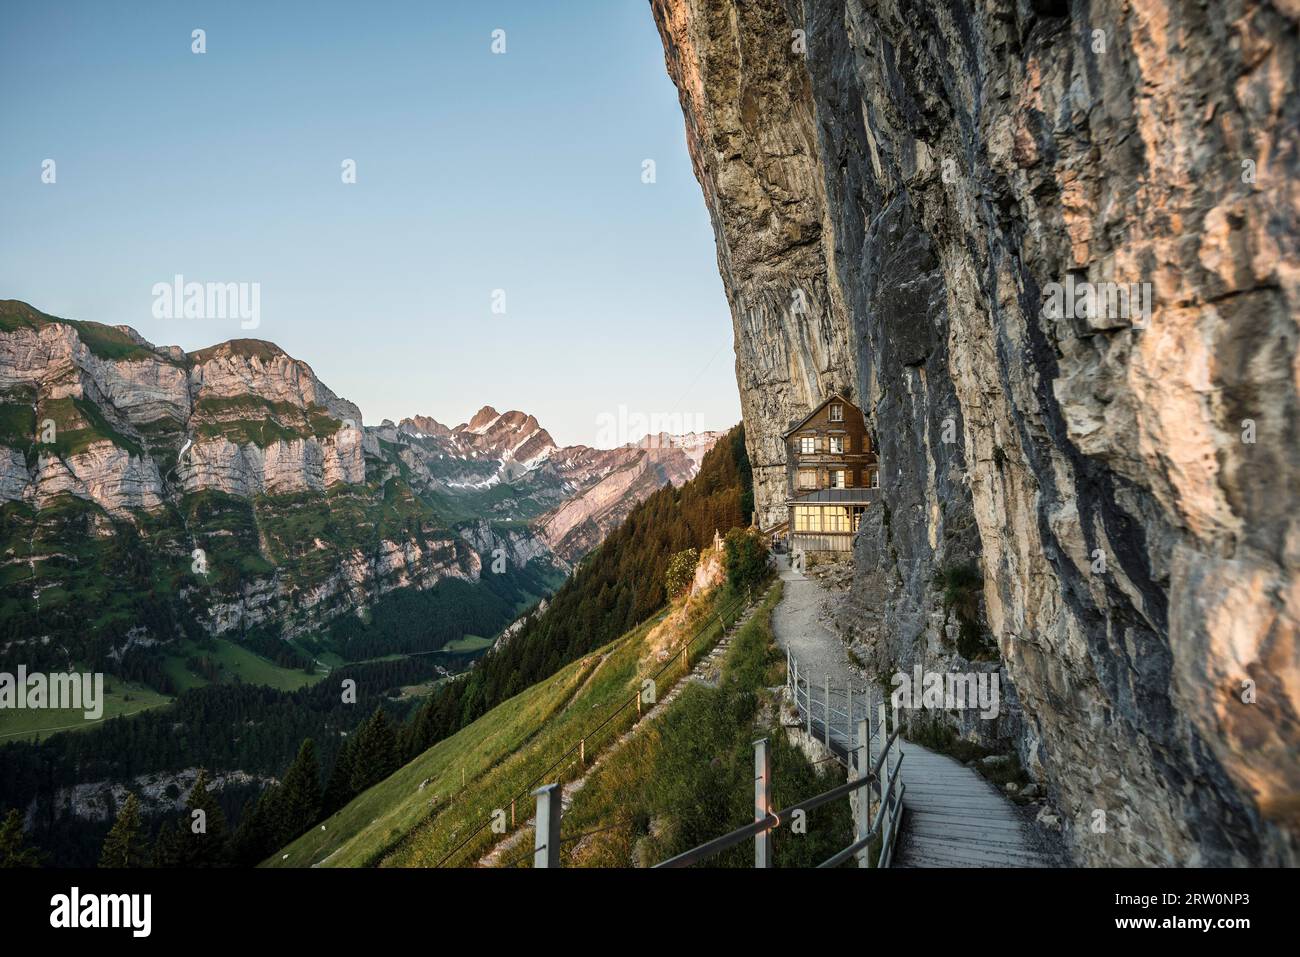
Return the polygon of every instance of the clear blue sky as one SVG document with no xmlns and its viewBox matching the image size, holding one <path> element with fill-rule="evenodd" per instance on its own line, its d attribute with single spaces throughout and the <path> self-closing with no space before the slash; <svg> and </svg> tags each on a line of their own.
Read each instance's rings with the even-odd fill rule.
<svg viewBox="0 0 1300 957">
<path fill-rule="evenodd" d="M 647 0 L 399 3 L 51 3 L 4 0 L 0 16 L 0 298 L 18 298 L 54 315 L 133 326 L 152 342 L 194 349 L 240 335 L 268 339 L 308 362 L 331 388 L 360 405 L 368 423 L 423 412 L 454 426 L 485 404 L 534 412 L 561 444 L 594 441 L 601 412 L 681 413 L 720 429 L 739 421 L 729 319 L 707 214 L 686 153 L 682 118 Z M 261 283 L 259 329 L 241 332 L 237 320 L 154 319 L 151 287 L 179 273 L 196 281 Z M 357 161 L 357 184 L 341 183 L 341 162 Z M 191 53 L 193 29 L 206 30 L 207 53 Z M 490 312 L 494 289 L 506 290 L 506 315 Z M 491 53 L 492 31 L 506 30 L 506 54 Z M 55 185 L 40 182 L 43 160 L 58 164 Z M 641 183 L 644 159 L 656 161 L 656 184 Z"/>
</svg>

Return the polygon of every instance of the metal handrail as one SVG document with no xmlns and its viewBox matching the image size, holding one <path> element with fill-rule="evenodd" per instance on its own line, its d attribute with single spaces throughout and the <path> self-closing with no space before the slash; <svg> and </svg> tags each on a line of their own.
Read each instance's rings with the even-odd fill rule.
<svg viewBox="0 0 1300 957">
<path fill-rule="evenodd" d="M 856 721 L 861 713 L 854 705 L 859 698 L 867 703 L 866 710 L 869 718 L 871 710 L 872 685 L 868 684 L 859 690 L 850 681 L 839 687 L 832 687 L 828 675 L 824 684 L 814 681 L 795 656 L 787 648 L 787 684 L 795 707 L 809 735 L 821 739 L 826 746 L 837 752 L 846 739 L 852 741 Z M 844 764 L 847 758 L 836 752 L 836 758 Z M 814 734 L 814 723 L 820 725 L 819 733 Z M 821 697 L 813 698 L 814 685 Z M 835 704 L 845 704 L 847 709 L 841 710 Z M 870 733 L 875 739 L 875 728 Z"/>
<path fill-rule="evenodd" d="M 818 865 L 818 868 L 830 868 L 838 866 L 857 853 L 867 848 L 879 833 L 885 819 L 886 810 L 896 811 L 901 802 L 906 788 L 906 784 L 901 784 L 896 797 L 891 796 L 892 800 L 882 800 L 876 816 L 866 836 L 855 842 Z M 900 754 L 899 766 L 903 760 Z"/>
<path fill-rule="evenodd" d="M 899 744 L 901 731 L 895 711 L 894 730 L 889 734 L 886 708 L 881 703 L 879 724 L 872 733 L 868 717 L 859 722 L 857 736 L 850 734 L 846 757 L 851 772 L 866 763 L 861 757 L 864 750 L 869 758 L 871 742 L 883 728 L 881 752 L 865 774 L 773 813 L 769 809 L 771 770 L 766 737 L 755 741 L 755 820 L 653 866 L 674 869 L 690 866 L 753 838 L 755 845 L 755 868 L 772 867 L 772 832 L 786 820 L 847 796 L 854 805 L 854 841 L 817 866 L 834 868 L 857 855 L 860 867 L 869 866 L 867 850 L 878 837 L 882 844 L 876 864 L 880 867 L 889 867 L 898 835 L 906 787 L 899 777 L 904 755 Z M 562 799 L 560 783 L 537 788 L 534 867 L 560 867 Z M 878 795 L 878 808 L 873 820 L 868 821 L 872 792 Z M 898 756 L 891 765 L 891 752 Z"/>
<path fill-rule="evenodd" d="M 879 792 L 879 771 L 899 736 L 899 730 L 895 729 L 868 774 L 804 800 L 776 813 L 769 813 L 763 818 L 743 826 L 658 864 L 654 868 L 678 868 L 688 866 L 775 828 L 784 820 L 798 811 L 809 811 L 839 798 L 845 797 L 865 786 L 876 784 Z M 881 809 L 867 837 L 862 840 L 869 844 L 881 822 L 881 816 L 888 803 L 882 796 Z M 850 847 L 860 851 L 865 845 L 860 841 Z M 895 770 L 901 765 L 901 756 Z"/>
</svg>

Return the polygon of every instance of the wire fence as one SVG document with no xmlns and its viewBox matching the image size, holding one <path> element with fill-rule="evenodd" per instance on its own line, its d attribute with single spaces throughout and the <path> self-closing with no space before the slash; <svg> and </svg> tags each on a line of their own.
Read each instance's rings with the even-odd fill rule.
<svg viewBox="0 0 1300 957">
<path fill-rule="evenodd" d="M 851 679 L 845 679 L 842 685 L 836 687 L 829 674 L 816 675 L 787 650 L 787 687 L 803 726 L 809 736 L 821 740 L 832 753 L 831 758 L 847 765 L 859 723 L 870 718 L 884 701 L 884 692 L 867 684 L 855 689 Z M 873 736 L 879 731 L 876 725 Z"/>
<path fill-rule="evenodd" d="M 689 672 L 692 647 L 721 623 L 721 634 L 734 625 L 753 601 L 752 589 L 745 594 L 734 596 L 723 608 L 714 610 L 699 626 L 657 670 L 638 679 L 638 691 L 584 733 L 548 767 L 533 778 L 508 800 L 512 810 L 511 826 L 514 826 L 513 809 L 515 802 L 532 796 L 535 788 L 562 767 L 561 778 L 574 764 L 586 763 L 588 748 L 596 738 L 613 727 L 614 719 L 636 707 L 638 721 L 647 703 L 642 689 L 648 681 L 656 683 L 681 660 Z M 439 860 L 435 867 L 443 867 L 453 860 L 499 818 L 492 812 L 456 846 Z"/>
<path fill-rule="evenodd" d="M 783 823 L 804 817 L 808 811 L 848 797 L 853 817 L 853 841 L 817 866 L 830 869 L 855 860 L 859 867 L 889 867 L 901 825 L 906 787 L 900 774 L 904 756 L 897 708 L 891 717 L 883 699 L 873 705 L 868 687 L 855 691 L 850 680 L 841 688 L 833 688 L 829 676 L 823 676 L 819 700 L 806 669 L 801 677 L 796 659 L 790 655 L 787 686 L 808 732 L 819 729 L 831 755 L 814 763 L 843 760 L 850 780 L 774 813 L 771 806 L 772 772 L 767 737 L 754 742 L 754 820 L 749 823 L 655 865 L 659 868 L 682 868 L 701 863 L 728 849 L 753 840 L 755 868 L 773 867 L 773 834 Z M 534 829 L 533 866 L 539 868 L 560 867 L 562 845 L 630 823 L 621 821 L 562 839 L 562 783 L 551 783 L 533 792 L 537 800 L 536 825 Z M 511 858 L 512 865 L 524 862 L 528 853 Z M 816 725 L 813 713 L 821 707 L 821 723 Z M 844 718 L 842 733 L 838 718 Z"/>
</svg>

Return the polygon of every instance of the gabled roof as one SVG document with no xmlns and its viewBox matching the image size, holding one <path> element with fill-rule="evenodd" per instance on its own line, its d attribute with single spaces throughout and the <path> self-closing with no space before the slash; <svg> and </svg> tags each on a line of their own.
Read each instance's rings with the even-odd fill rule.
<svg viewBox="0 0 1300 957">
<path fill-rule="evenodd" d="M 836 400 L 855 409 L 861 416 L 862 410 L 839 392 L 833 392 L 814 408 L 802 419 L 791 428 L 782 433 L 783 439 L 804 426 L 808 421 L 814 417 L 827 405 Z"/>
</svg>

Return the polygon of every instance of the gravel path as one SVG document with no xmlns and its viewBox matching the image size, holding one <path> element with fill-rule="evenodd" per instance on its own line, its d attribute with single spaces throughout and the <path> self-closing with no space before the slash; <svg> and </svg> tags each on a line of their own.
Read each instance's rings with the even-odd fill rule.
<svg viewBox="0 0 1300 957">
<path fill-rule="evenodd" d="M 784 649 L 788 649 L 798 661 L 801 669 L 819 681 L 829 673 L 833 686 L 842 687 L 850 680 L 858 687 L 864 683 L 864 675 L 850 661 L 845 646 L 824 619 L 825 604 L 833 597 L 819 582 L 790 567 L 789 557 L 781 555 L 776 558 L 784 586 L 783 598 L 774 611 L 773 628 L 777 642 Z"/>
</svg>

